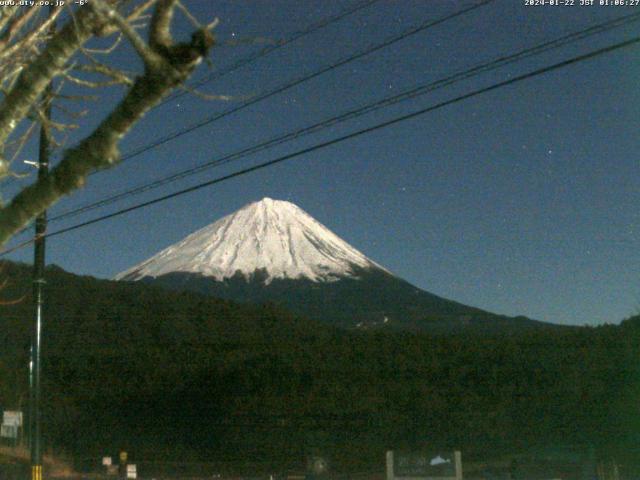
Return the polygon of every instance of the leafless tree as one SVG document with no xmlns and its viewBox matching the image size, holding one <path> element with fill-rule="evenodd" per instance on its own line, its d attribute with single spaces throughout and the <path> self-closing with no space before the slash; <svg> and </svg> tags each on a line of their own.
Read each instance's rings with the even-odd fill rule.
<svg viewBox="0 0 640 480">
<path fill-rule="evenodd" d="M 178 0 L 91 0 L 82 5 L 50 7 L 37 5 L 0 7 L 0 89 L 3 96 L 0 101 L 0 181 L 14 175 L 12 163 L 37 125 L 41 124 L 49 131 L 64 135 L 80 121 L 85 112 L 66 109 L 61 100 L 87 100 L 82 95 L 65 95 L 63 85 L 71 84 L 97 89 L 121 83 L 126 89 L 120 102 L 106 115 L 89 135 L 62 151 L 61 159 L 50 172 L 23 189 L 6 204 L 0 204 L 0 245 L 4 244 L 35 217 L 64 196 L 83 186 L 88 175 L 93 171 L 114 166 L 119 162 L 119 143 L 144 114 L 174 89 L 182 86 L 197 66 L 207 57 L 214 42 L 212 31 L 217 22 L 201 25 Z M 129 42 L 141 60 L 142 70 L 134 76 L 105 61 L 121 39 Z M 184 14 L 193 26 L 190 41 L 176 42 L 171 30 L 175 14 Z M 52 122 L 44 113 L 52 102 L 66 113 L 67 123 Z M 88 48 L 91 41 L 108 42 L 111 46 L 99 49 Z M 54 21 L 60 25 L 54 31 L 51 27 Z"/>
</svg>

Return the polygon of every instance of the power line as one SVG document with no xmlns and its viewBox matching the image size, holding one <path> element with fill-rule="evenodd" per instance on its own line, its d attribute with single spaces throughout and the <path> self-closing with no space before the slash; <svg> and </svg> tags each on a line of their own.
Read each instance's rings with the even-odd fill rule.
<svg viewBox="0 0 640 480">
<path fill-rule="evenodd" d="M 376 3 L 381 0 L 367 0 L 348 8 L 334 15 L 330 16 L 310 25 L 305 29 L 295 32 L 284 40 L 278 42 L 274 45 L 270 45 L 258 51 L 239 60 L 233 64 L 209 75 L 205 78 L 195 82 L 189 88 L 197 88 L 205 84 L 223 77 L 269 54 L 278 49 L 290 44 L 303 37 L 316 32 L 361 10 L 366 8 Z M 169 96 L 153 107 L 155 109 L 190 92 L 188 89 Z"/>
<path fill-rule="evenodd" d="M 553 71 L 617 50 L 631 46 L 640 42 L 640 36 L 566 60 L 533 71 L 471 92 L 395 118 L 355 132 L 335 138 L 259 164 L 236 172 L 201 183 L 197 185 L 162 196 L 106 215 L 46 234 L 45 237 L 52 237 L 66 233 L 158 203 L 234 178 L 275 165 L 330 146 L 418 117 L 447 106 L 452 105 L 476 96 L 486 93 Z M 0 256 L 4 256 L 18 248 L 17 247 L 1 252 Z M 22 246 L 34 242 L 32 241 L 22 243 Z"/>
<path fill-rule="evenodd" d="M 305 36 L 313 33 L 376 3 L 381 0 L 367 0 L 334 15 L 325 18 L 309 26 L 303 30 L 294 33 L 287 38 L 273 45 L 267 46 L 255 53 L 247 56 L 239 60 L 233 64 L 221 70 L 212 73 L 206 77 L 193 83 L 189 88 L 197 88 L 207 83 L 214 81 L 255 61 Z M 168 97 L 158 104 L 156 108 L 190 92 L 186 90 L 177 93 Z"/>
<path fill-rule="evenodd" d="M 262 94 L 234 108 L 227 110 L 165 137 L 122 156 L 121 161 L 127 160 L 175 139 L 199 128 L 237 112 L 260 101 L 280 93 L 342 66 L 400 41 L 411 36 L 438 25 L 493 2 L 494 0 L 482 0 L 477 3 L 434 20 L 427 20 L 419 25 L 412 27 L 398 35 L 391 37 L 376 45 L 370 47 L 330 65 L 270 91 Z M 98 173 L 104 170 L 90 172 L 89 176 Z"/>
<path fill-rule="evenodd" d="M 504 55 L 490 61 L 427 84 L 400 93 L 349 111 L 337 116 L 271 139 L 258 144 L 159 179 L 108 197 L 103 199 L 63 213 L 51 218 L 52 222 L 67 218 L 111 204 L 115 202 L 159 187 L 201 172 L 207 169 L 219 166 L 300 137 L 377 110 L 433 91 L 515 62 L 565 45 L 626 24 L 640 20 L 640 12 L 621 17 L 580 30 L 509 55 Z"/>
<path fill-rule="evenodd" d="M 428 20 L 401 33 L 349 56 L 309 74 L 260 94 L 235 107 L 209 117 L 183 129 L 168 135 L 128 153 L 122 156 L 121 161 L 125 161 L 173 140 L 255 104 L 345 65 L 396 43 L 407 38 L 467 13 L 490 3 L 496 0 L 483 0 L 475 4 L 434 20 Z"/>
</svg>

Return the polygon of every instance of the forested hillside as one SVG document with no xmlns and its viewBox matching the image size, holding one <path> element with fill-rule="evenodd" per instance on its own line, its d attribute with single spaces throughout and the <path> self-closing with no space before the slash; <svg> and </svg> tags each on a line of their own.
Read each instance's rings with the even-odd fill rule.
<svg viewBox="0 0 640 480">
<path fill-rule="evenodd" d="M 532 331 L 524 334 L 431 336 L 406 333 L 341 331 L 297 317 L 275 307 L 240 305 L 191 293 L 169 292 L 142 284 L 126 284 L 72 275 L 52 266 L 47 272 L 47 302 L 44 334 L 45 430 L 48 445 L 83 458 L 126 447 L 140 458 L 200 458 L 241 461 L 249 458 L 276 466 L 287 465 L 311 451 L 322 451 L 344 469 L 379 464 L 385 449 L 429 445 L 463 448 L 467 457 L 497 455 L 524 450 L 538 445 L 563 444 L 593 445 L 599 452 L 633 452 L 626 447 L 639 443 L 638 402 L 640 395 L 640 317 L 629 319 L 619 326 Z M 19 304 L 0 306 L 0 406 L 26 409 L 28 377 L 27 371 L 30 319 L 29 267 L 6 263 L 1 274 L 9 281 L 1 293 L 5 301 L 27 295 Z"/>
</svg>

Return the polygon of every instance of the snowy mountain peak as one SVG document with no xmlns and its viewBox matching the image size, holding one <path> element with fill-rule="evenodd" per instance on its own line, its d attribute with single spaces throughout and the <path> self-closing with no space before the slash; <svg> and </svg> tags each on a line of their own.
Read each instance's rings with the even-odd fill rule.
<svg viewBox="0 0 640 480">
<path fill-rule="evenodd" d="M 249 204 L 237 211 L 197 231 L 138 265 L 115 276 L 116 280 L 136 280 L 145 277 L 155 277 L 174 272 L 186 272 L 197 273 L 220 280 L 232 277 L 238 273 L 249 279 L 257 270 L 266 272 L 265 284 L 275 279 L 299 279 L 304 278 L 317 282 L 333 281 L 343 277 L 355 277 L 357 269 L 384 269 L 351 246 L 294 204 L 286 201 L 265 198 L 259 201 Z"/>
</svg>

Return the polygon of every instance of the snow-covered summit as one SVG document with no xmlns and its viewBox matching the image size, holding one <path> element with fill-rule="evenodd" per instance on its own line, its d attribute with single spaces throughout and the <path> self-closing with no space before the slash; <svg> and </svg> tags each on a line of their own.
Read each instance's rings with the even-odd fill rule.
<svg viewBox="0 0 640 480">
<path fill-rule="evenodd" d="M 155 277 L 174 272 L 186 272 L 197 273 L 220 280 L 232 277 L 239 272 L 247 278 L 258 270 L 266 271 L 266 284 L 275 279 L 296 279 L 305 278 L 316 282 L 333 281 L 343 277 L 355 277 L 357 269 L 384 269 L 344 241 L 297 206 L 289 202 L 265 198 L 260 201 L 249 204 L 237 211 L 197 231 L 138 265 L 117 275 L 115 280 L 136 280 L 145 277 Z"/>
</svg>

